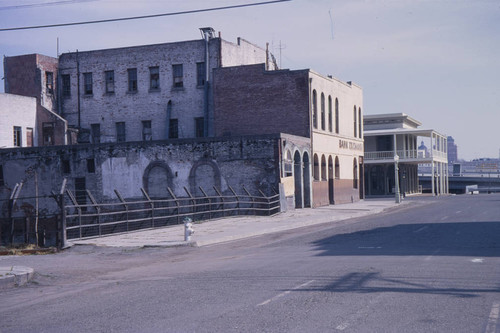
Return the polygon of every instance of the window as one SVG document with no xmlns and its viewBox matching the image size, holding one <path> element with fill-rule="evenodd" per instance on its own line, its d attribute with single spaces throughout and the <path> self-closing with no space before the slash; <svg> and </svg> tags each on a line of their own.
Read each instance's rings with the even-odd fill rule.
<svg viewBox="0 0 500 333">
<path fill-rule="evenodd" d="M 93 84 L 92 73 L 83 73 L 84 79 L 84 94 L 87 95 L 92 95 L 93 93 Z"/>
<path fill-rule="evenodd" d="M 33 147 L 33 128 L 27 128 L 26 131 L 26 146 L 29 147 Z"/>
<path fill-rule="evenodd" d="M 21 147 L 22 145 L 22 131 L 21 127 L 15 126 L 13 128 L 13 143 L 14 147 Z"/>
<path fill-rule="evenodd" d="M 337 97 L 335 100 L 335 133 L 338 134 L 339 134 L 339 103 Z"/>
<path fill-rule="evenodd" d="M 95 173 L 95 160 L 93 159 L 87 159 L 87 169 L 88 173 Z"/>
<path fill-rule="evenodd" d="M 206 79 L 205 62 L 200 62 L 202 63 L 197 63 L 197 86 L 204 86 Z"/>
<path fill-rule="evenodd" d="M 138 90 L 137 83 L 137 68 L 127 69 L 128 75 L 128 92 L 135 92 Z"/>
<path fill-rule="evenodd" d="M 316 130 L 318 128 L 318 124 L 317 113 L 318 113 L 317 106 L 317 95 L 316 90 L 313 90 L 313 113 L 312 117 L 313 122 L 313 126 Z"/>
<path fill-rule="evenodd" d="M 106 93 L 110 94 L 114 93 L 115 88 L 114 87 L 115 84 L 114 79 L 114 71 L 110 70 L 112 71 L 105 71 L 105 77 Z"/>
<path fill-rule="evenodd" d="M 70 165 L 70 161 L 65 159 L 64 158 L 61 162 L 62 172 L 65 174 L 69 174 L 71 171 Z"/>
<path fill-rule="evenodd" d="M 71 88 L 70 75 L 68 74 L 63 74 L 62 76 L 61 74 L 62 86 L 62 95 L 63 97 L 67 97 L 71 96 Z"/>
<path fill-rule="evenodd" d="M 100 130 L 100 124 L 91 124 L 91 131 L 92 143 L 100 143 L 100 135 L 101 137 Z"/>
<path fill-rule="evenodd" d="M 326 159 L 324 155 L 322 155 L 321 160 L 321 179 L 322 181 L 326 181 L 327 179 L 327 168 Z"/>
<path fill-rule="evenodd" d="M 323 93 L 321 95 L 321 129 L 324 130 L 325 130 L 325 97 Z"/>
<path fill-rule="evenodd" d="M 335 157 L 335 179 L 340 179 L 340 166 L 338 157 L 339 156 Z"/>
<path fill-rule="evenodd" d="M 320 173 L 319 165 L 318 156 L 317 154 L 314 154 L 313 161 L 313 177 L 314 181 L 319 181 L 320 177 L 319 173 Z"/>
<path fill-rule="evenodd" d="M 178 137 L 178 119 L 170 119 L 169 124 L 169 139 L 177 139 Z"/>
<path fill-rule="evenodd" d="M 0 186 L 4 186 L 5 185 L 3 171 L 3 167 L 4 166 L 0 165 Z"/>
<path fill-rule="evenodd" d="M 331 132 L 333 131 L 333 127 L 332 110 L 332 100 L 330 95 L 328 98 L 328 128 L 329 132 Z"/>
<path fill-rule="evenodd" d="M 145 141 L 150 141 L 152 140 L 152 136 L 151 121 L 147 120 L 149 121 L 142 121 L 142 140 Z"/>
<path fill-rule="evenodd" d="M 204 118 L 202 117 L 198 117 L 200 118 L 195 118 L 195 137 L 204 137 Z"/>
<path fill-rule="evenodd" d="M 160 80 L 159 67 L 150 67 L 150 90 L 156 90 L 160 89 Z"/>
<path fill-rule="evenodd" d="M 355 105 L 354 108 L 353 114 L 354 124 L 354 137 L 357 137 L 357 109 Z"/>
<path fill-rule="evenodd" d="M 47 94 L 53 94 L 53 72 L 46 72 L 46 86 Z"/>
<path fill-rule="evenodd" d="M 42 127 L 43 145 L 54 145 L 54 130 L 55 124 L 52 122 L 43 122 Z"/>
<path fill-rule="evenodd" d="M 363 119 L 362 116 L 361 109 L 360 107 L 358 108 L 359 114 L 358 118 L 359 122 L 359 138 L 360 138 L 364 137 L 362 135 L 362 122 L 363 124 L 362 119 Z"/>
<path fill-rule="evenodd" d="M 117 142 L 124 142 L 126 141 L 125 122 L 116 122 L 116 138 Z"/>
<path fill-rule="evenodd" d="M 182 64 L 172 65 L 173 75 L 173 87 L 176 88 L 182 88 L 183 86 L 183 66 Z"/>
<path fill-rule="evenodd" d="M 285 177 L 289 177 L 293 175 L 293 162 L 291 152 L 288 148 L 286 151 L 284 166 Z"/>
<path fill-rule="evenodd" d="M 358 187 L 358 170 L 357 161 L 355 157 L 353 164 L 353 188 L 357 189 Z"/>
</svg>

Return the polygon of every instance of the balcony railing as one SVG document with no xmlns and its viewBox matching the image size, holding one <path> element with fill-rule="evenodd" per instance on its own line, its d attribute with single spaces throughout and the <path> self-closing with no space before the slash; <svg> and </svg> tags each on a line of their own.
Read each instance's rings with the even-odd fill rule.
<svg viewBox="0 0 500 333">
<path fill-rule="evenodd" d="M 424 150 L 399 150 L 395 152 L 399 156 L 400 160 L 417 159 L 422 159 L 432 157 L 430 153 Z M 364 160 L 394 160 L 394 151 L 379 151 L 377 152 L 364 152 Z M 445 153 L 436 151 L 432 152 L 437 156 L 441 156 L 436 153 L 445 154 Z"/>
</svg>

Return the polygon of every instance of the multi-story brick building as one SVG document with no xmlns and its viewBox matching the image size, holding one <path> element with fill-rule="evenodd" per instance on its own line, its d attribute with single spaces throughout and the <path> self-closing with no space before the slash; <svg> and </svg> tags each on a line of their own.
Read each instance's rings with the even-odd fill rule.
<svg viewBox="0 0 500 333">
<path fill-rule="evenodd" d="M 68 143 L 68 139 L 67 122 L 57 114 L 57 77 L 58 59 L 38 54 L 4 57 L 4 89 L 6 93 L 19 95 L 36 98 L 36 124 L 33 129 L 35 139 L 33 143 L 34 146 L 50 145 L 62 145 Z"/>
<path fill-rule="evenodd" d="M 59 59 L 59 72 L 61 83 L 61 93 L 60 114 L 73 126 L 90 136 L 80 135 L 80 142 L 110 142 L 155 140 L 177 138 L 189 138 L 213 136 L 213 113 L 211 75 L 213 68 L 260 63 L 268 63 L 268 54 L 265 50 L 240 38 L 235 44 L 215 36 L 212 28 L 202 28 L 203 39 L 170 43 L 62 54 Z"/>
<path fill-rule="evenodd" d="M 302 151 L 289 147 L 284 143 L 282 149 L 282 181 L 288 194 L 295 197 L 295 208 L 308 207 L 356 201 L 363 197 L 363 167 L 362 88 L 350 82 L 343 82 L 330 76 L 326 77 L 311 70 L 293 70 L 267 71 L 264 65 L 240 66 L 216 69 L 214 74 L 215 136 L 262 134 L 281 132 L 309 138 L 311 143 L 311 151 Z"/>
</svg>

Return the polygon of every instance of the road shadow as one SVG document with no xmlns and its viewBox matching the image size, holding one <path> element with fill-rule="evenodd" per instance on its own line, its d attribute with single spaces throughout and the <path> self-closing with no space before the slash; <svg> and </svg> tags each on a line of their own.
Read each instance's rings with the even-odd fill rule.
<svg viewBox="0 0 500 333">
<path fill-rule="evenodd" d="M 426 256 L 430 255 L 447 256 L 500 257 L 500 221 L 493 222 L 465 222 L 443 223 L 401 224 L 389 227 L 384 227 L 333 236 L 313 242 L 313 246 L 320 251 L 317 255 L 322 256 L 344 256 L 348 255 L 359 256 L 413 256 L 417 255 Z"/>
</svg>

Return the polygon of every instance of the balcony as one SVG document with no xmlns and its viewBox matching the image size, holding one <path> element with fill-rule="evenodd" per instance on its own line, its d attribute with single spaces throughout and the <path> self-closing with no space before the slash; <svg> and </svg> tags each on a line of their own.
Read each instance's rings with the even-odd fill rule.
<svg viewBox="0 0 500 333">
<path fill-rule="evenodd" d="M 400 162 L 405 161 L 432 159 L 433 155 L 435 158 L 436 156 L 445 157 L 446 154 L 435 150 L 431 153 L 427 151 L 423 150 L 397 150 L 396 153 L 399 157 Z M 393 161 L 395 152 L 394 151 L 379 151 L 375 152 L 364 152 L 364 161 Z"/>
</svg>

